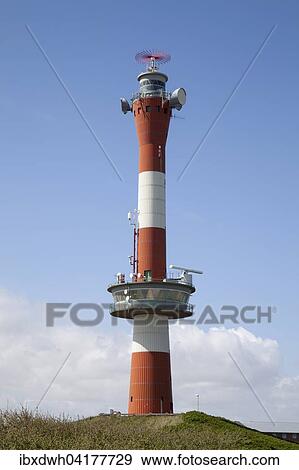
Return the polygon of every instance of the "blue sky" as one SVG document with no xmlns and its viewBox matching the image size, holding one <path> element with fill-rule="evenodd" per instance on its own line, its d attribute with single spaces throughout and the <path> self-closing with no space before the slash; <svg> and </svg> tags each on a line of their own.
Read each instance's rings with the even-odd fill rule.
<svg viewBox="0 0 299 470">
<path fill-rule="evenodd" d="M 110 301 L 106 288 L 117 271 L 129 271 L 128 256 L 131 250 L 132 234 L 127 222 L 127 212 L 137 205 L 137 142 L 132 116 L 120 114 L 119 97 L 129 97 L 137 88 L 136 76 L 142 68 L 134 60 L 135 53 L 145 48 L 160 48 L 170 52 L 173 60 L 162 68 L 169 76 L 169 90 L 182 86 L 187 90 L 187 104 L 178 115 L 184 119 L 172 119 L 167 148 L 167 192 L 168 262 L 203 269 L 205 274 L 198 281 L 198 293 L 193 299 L 199 309 L 208 303 L 216 307 L 224 304 L 277 306 L 277 313 L 272 324 L 248 327 L 254 334 L 278 340 L 283 356 L 283 368 L 289 373 L 297 373 L 299 365 L 298 340 L 298 282 L 299 278 L 298 165 L 298 27 L 299 5 L 294 1 L 191 1 L 176 5 L 172 2 L 60 2 L 56 0 L 51 2 L 1 2 L 0 59 L 1 63 L 0 150 L 0 286 L 14 294 L 41 301 Z M 119 181 L 26 29 L 26 23 L 32 29 L 123 177 L 123 182 Z M 180 182 L 177 177 L 273 25 L 278 27 Z"/>
</svg>

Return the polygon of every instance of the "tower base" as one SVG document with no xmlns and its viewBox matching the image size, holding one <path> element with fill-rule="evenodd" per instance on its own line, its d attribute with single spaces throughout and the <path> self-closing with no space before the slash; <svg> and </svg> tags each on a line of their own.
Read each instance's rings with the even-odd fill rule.
<svg viewBox="0 0 299 470">
<path fill-rule="evenodd" d="M 134 320 L 133 340 L 133 344 L 131 364 L 131 372 L 128 413 L 133 414 L 168 413 L 173 413 L 172 387 L 171 384 L 171 369 L 169 343 L 169 332 L 168 319 L 163 316 L 162 315 L 137 315 Z"/>
</svg>

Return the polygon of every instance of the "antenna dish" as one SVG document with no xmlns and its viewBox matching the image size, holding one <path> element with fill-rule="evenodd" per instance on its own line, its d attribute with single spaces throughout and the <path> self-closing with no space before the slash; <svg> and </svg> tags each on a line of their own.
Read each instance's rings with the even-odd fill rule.
<svg viewBox="0 0 299 470">
<path fill-rule="evenodd" d="M 171 108 L 174 108 L 178 110 L 178 111 L 181 110 L 181 109 L 186 102 L 186 92 L 184 88 L 178 88 L 172 92 L 170 99 L 170 104 Z"/>
<path fill-rule="evenodd" d="M 131 107 L 129 103 L 125 98 L 122 98 L 120 99 L 121 103 L 121 109 L 124 114 L 125 114 L 130 111 L 131 111 Z"/>
<path fill-rule="evenodd" d="M 148 69 L 153 70 L 157 69 L 157 65 L 163 64 L 169 62 L 171 58 L 171 56 L 169 53 L 158 50 L 144 50 L 139 52 L 135 55 L 135 59 L 138 63 L 147 64 L 148 64 Z"/>
</svg>

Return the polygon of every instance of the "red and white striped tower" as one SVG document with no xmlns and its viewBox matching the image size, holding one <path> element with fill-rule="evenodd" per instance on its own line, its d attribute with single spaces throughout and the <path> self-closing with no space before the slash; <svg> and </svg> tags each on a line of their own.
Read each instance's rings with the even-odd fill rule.
<svg viewBox="0 0 299 470">
<path fill-rule="evenodd" d="M 181 88 L 170 94 L 164 88 L 169 77 L 158 70 L 157 64 L 169 61 L 170 55 L 156 52 L 146 51 L 136 55 L 137 60 L 148 63 L 148 69 L 139 75 L 140 90 L 133 97 L 131 104 L 122 97 L 121 103 L 123 113 L 133 112 L 139 145 L 138 208 L 134 231 L 134 253 L 132 257 L 133 272 L 131 276 L 131 282 L 125 282 L 125 275 L 119 274 L 117 283 L 108 288 L 114 298 L 114 303 L 111 308 L 112 315 L 124 318 L 132 318 L 134 323 L 129 400 L 129 414 L 172 413 L 173 408 L 169 338 L 169 319 L 185 317 L 192 315 L 192 308 L 188 303 L 190 295 L 195 291 L 189 273 L 185 272 L 178 278 L 167 279 L 166 269 L 165 153 L 165 149 L 170 119 L 173 107 L 180 111 L 185 102 L 185 91 Z"/>
</svg>

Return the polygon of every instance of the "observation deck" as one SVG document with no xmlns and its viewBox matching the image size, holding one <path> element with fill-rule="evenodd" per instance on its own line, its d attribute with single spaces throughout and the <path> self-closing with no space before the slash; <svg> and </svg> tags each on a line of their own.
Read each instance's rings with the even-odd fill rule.
<svg viewBox="0 0 299 470">
<path fill-rule="evenodd" d="M 195 292 L 195 287 L 191 284 L 175 279 L 166 279 L 163 281 L 157 281 L 124 282 L 110 285 L 107 290 L 113 295 L 114 303 L 110 304 L 110 314 L 116 317 L 132 319 L 141 314 L 156 314 L 164 316 L 170 319 L 186 318 L 192 316 L 193 312 L 193 306 L 189 302 L 190 295 Z"/>
</svg>

